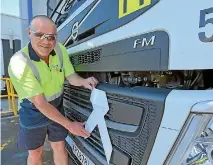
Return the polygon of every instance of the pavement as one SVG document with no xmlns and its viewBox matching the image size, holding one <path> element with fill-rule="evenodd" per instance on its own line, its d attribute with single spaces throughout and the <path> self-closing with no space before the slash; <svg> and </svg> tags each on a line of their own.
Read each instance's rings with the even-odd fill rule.
<svg viewBox="0 0 213 165">
<path fill-rule="evenodd" d="M 27 165 L 27 160 L 28 152 L 24 150 L 19 149 L 17 146 L 17 136 L 19 124 L 19 116 L 14 116 L 12 112 L 8 111 L 8 103 L 7 99 L 1 99 L 1 148 L 1 154 L 0 158 L 1 162 L 0 164 L 3 165 Z M 43 165 L 54 165 L 53 160 L 53 153 L 50 144 L 50 143 L 47 138 L 44 144 L 43 161 Z M 73 165 L 73 164 L 70 158 L 69 161 L 69 165 Z"/>
<path fill-rule="evenodd" d="M 24 150 L 19 149 L 17 146 L 17 135 L 19 123 L 19 119 L 18 115 L 17 117 L 11 116 L 13 117 L 7 117 L 1 118 L 1 165 L 27 165 L 27 160 L 28 152 Z M 54 165 L 53 160 L 52 154 L 52 150 L 50 146 L 50 144 L 48 140 L 46 140 L 44 145 L 43 160 L 43 165 Z"/>
</svg>

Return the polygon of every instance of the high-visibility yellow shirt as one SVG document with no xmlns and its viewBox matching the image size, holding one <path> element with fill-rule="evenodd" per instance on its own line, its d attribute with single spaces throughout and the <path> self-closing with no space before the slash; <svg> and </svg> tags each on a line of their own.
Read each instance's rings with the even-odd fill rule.
<svg viewBox="0 0 213 165">
<path fill-rule="evenodd" d="M 32 47 L 30 41 L 22 50 L 30 59 L 36 67 L 39 73 L 40 79 L 40 83 L 36 78 L 31 68 L 26 61 L 26 60 L 20 52 L 15 53 L 11 58 L 8 68 L 8 72 L 12 83 L 19 97 L 20 103 L 20 108 L 19 110 L 20 114 L 20 118 L 30 118 L 26 120 L 31 120 L 35 119 L 35 124 L 34 121 L 24 121 L 27 119 L 23 119 L 23 125 L 28 126 L 28 125 L 34 127 L 40 126 L 47 122 L 47 118 L 45 116 L 41 116 L 40 112 L 36 111 L 37 114 L 33 114 L 33 112 L 31 116 L 32 109 L 35 109 L 35 105 L 31 107 L 30 103 L 28 99 L 32 97 L 43 93 L 46 99 L 51 103 L 57 108 L 58 104 L 62 103 L 54 103 L 57 99 L 61 97 L 63 92 L 63 86 L 65 78 L 70 76 L 71 74 L 75 72 L 73 67 L 71 63 L 66 49 L 63 45 L 59 43 L 60 48 L 63 56 L 63 70 L 59 70 L 61 69 L 59 57 L 54 49 L 49 56 L 49 65 L 44 62 L 35 52 Z M 39 114 L 38 118 L 35 116 Z"/>
</svg>

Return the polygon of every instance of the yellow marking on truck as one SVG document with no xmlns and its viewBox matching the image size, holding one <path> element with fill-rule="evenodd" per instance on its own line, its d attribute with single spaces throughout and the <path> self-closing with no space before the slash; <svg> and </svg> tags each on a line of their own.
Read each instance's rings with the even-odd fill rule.
<svg viewBox="0 0 213 165">
<path fill-rule="evenodd" d="M 130 14 L 135 12 L 136 11 L 146 7 L 150 5 L 151 5 L 152 0 L 119 0 L 119 18 L 120 18 L 124 17 Z"/>
<path fill-rule="evenodd" d="M 14 141 L 11 139 L 7 140 L 4 144 L 1 145 L 1 150 L 0 151 L 1 151 L 7 146 Z"/>
</svg>

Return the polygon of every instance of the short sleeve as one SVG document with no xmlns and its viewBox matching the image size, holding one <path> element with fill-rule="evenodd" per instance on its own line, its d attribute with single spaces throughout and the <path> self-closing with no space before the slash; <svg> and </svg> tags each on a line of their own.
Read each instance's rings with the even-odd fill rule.
<svg viewBox="0 0 213 165">
<path fill-rule="evenodd" d="M 70 60 L 67 52 L 66 47 L 64 47 L 61 43 L 60 45 L 62 50 L 63 58 L 63 63 L 64 67 L 65 77 L 69 77 L 71 74 L 75 72 L 74 68 Z"/>
<path fill-rule="evenodd" d="M 40 94 L 43 93 L 43 90 L 41 86 L 38 81 L 33 74 L 33 73 L 29 66 L 27 65 L 25 60 L 22 55 L 18 53 L 19 54 L 15 54 L 11 59 L 8 68 L 8 73 L 11 81 L 20 99 L 24 99 L 25 98 L 27 99 Z"/>
</svg>

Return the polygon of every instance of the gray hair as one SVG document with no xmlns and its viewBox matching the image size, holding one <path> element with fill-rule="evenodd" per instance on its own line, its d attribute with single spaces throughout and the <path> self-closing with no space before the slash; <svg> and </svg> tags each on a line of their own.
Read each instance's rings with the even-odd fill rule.
<svg viewBox="0 0 213 165">
<path fill-rule="evenodd" d="M 48 21 L 54 25 L 56 29 L 56 27 L 55 22 L 50 18 L 48 16 L 44 15 L 37 15 L 35 16 L 31 19 L 29 27 L 30 29 L 34 29 L 35 28 L 34 25 L 34 21 L 37 19 Z"/>
</svg>

